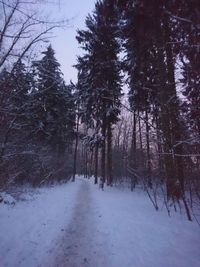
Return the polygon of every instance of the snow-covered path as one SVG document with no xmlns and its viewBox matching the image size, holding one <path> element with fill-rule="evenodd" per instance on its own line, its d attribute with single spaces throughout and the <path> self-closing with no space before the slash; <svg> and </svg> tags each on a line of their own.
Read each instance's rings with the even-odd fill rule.
<svg viewBox="0 0 200 267">
<path fill-rule="evenodd" d="M 167 216 L 166 211 L 155 212 L 149 201 L 143 193 L 137 192 L 132 193 L 126 190 L 122 191 L 114 188 L 108 188 L 104 191 L 99 190 L 97 186 L 93 186 L 93 181 L 85 179 L 77 179 L 75 183 L 70 183 L 51 188 L 41 189 L 31 196 L 31 200 L 18 202 L 13 208 L 5 205 L 0 205 L 0 267 L 123 267 L 200 267 L 200 229 L 196 224 L 186 221 L 184 216 L 176 215 L 171 218 Z"/>
<path fill-rule="evenodd" d="M 57 247 L 54 248 L 54 254 L 52 262 L 53 262 L 52 267 L 65 267 L 94 266 L 104 266 L 109 263 L 106 254 L 106 249 L 105 242 L 99 242 L 99 236 L 97 239 L 98 230 L 97 223 L 96 219 L 98 218 L 98 210 L 96 210 L 95 199 L 92 195 L 91 190 L 91 184 L 86 180 L 80 180 L 78 179 L 76 183 L 80 186 L 76 196 L 76 200 L 71 219 L 65 230 L 63 235 Z"/>
</svg>

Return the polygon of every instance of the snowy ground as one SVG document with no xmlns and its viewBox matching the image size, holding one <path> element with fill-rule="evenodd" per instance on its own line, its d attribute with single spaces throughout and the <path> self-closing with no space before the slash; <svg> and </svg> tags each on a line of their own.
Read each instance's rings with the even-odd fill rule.
<svg viewBox="0 0 200 267">
<path fill-rule="evenodd" d="M 18 201 L 14 207 L 0 203 L 0 267 L 98 267 L 200 267 L 200 227 L 194 223 L 186 221 L 185 216 L 177 215 L 170 218 L 165 211 L 156 212 L 147 198 L 143 193 L 124 191 L 114 188 L 108 188 L 104 191 L 99 190 L 98 186 L 94 186 L 91 180 L 77 179 L 76 182 L 49 188 L 43 188 L 24 195 L 24 201 Z"/>
</svg>

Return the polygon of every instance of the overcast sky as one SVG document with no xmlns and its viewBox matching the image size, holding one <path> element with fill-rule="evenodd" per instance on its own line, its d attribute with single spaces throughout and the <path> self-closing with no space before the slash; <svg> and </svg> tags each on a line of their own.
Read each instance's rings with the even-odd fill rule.
<svg viewBox="0 0 200 267">
<path fill-rule="evenodd" d="M 85 26 L 85 20 L 86 16 L 94 10 L 96 0 L 60 0 L 60 5 L 55 5 L 50 7 L 52 16 L 60 19 L 64 18 L 66 19 L 70 19 L 69 26 L 64 30 L 60 29 L 53 33 L 57 37 L 54 37 L 51 41 L 53 47 L 56 52 L 56 57 L 61 65 L 61 68 L 67 83 L 71 80 L 75 82 L 77 77 L 77 73 L 76 69 L 72 67 L 76 62 L 76 56 L 80 54 L 81 52 L 80 48 L 78 48 L 78 44 L 75 37 L 77 29 L 83 29 Z M 59 0 L 56 1 L 59 2 Z"/>
</svg>

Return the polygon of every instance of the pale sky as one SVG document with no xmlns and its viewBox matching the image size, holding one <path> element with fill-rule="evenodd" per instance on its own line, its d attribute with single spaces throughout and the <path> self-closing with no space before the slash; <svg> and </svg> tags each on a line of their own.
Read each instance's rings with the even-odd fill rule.
<svg viewBox="0 0 200 267">
<path fill-rule="evenodd" d="M 96 0 L 60 0 L 60 6 L 58 5 L 51 7 L 51 13 L 57 17 L 55 18 L 61 18 L 70 19 L 70 25 L 65 29 L 59 29 L 54 32 L 55 38 L 51 39 L 51 43 L 56 53 L 56 57 L 61 65 L 61 68 L 67 83 L 71 80 L 76 82 L 77 78 L 77 73 L 76 69 L 71 66 L 76 64 L 76 56 L 80 54 L 81 50 L 75 37 L 77 29 L 83 29 L 85 26 L 85 20 L 86 16 L 94 10 Z"/>
</svg>

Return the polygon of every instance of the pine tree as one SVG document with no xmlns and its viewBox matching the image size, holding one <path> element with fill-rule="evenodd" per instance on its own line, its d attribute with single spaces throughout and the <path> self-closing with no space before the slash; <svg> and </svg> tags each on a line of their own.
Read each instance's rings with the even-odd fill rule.
<svg viewBox="0 0 200 267">
<path fill-rule="evenodd" d="M 131 166 L 134 170 L 138 167 L 136 163 L 136 126 L 137 120 L 139 124 L 140 116 L 145 113 L 144 118 L 146 130 L 146 157 L 147 181 L 149 186 L 151 186 L 151 173 L 150 154 L 149 119 L 149 115 L 152 110 L 153 103 L 156 101 L 155 95 L 153 99 L 154 88 L 152 86 L 155 81 L 153 80 L 155 79 L 153 71 L 152 62 L 154 51 L 152 44 L 152 39 L 148 37 L 150 36 L 149 27 L 149 22 L 141 11 L 140 3 L 138 2 L 132 5 L 132 1 L 127 1 L 125 7 L 125 11 L 123 14 L 125 18 L 126 23 L 122 28 L 122 33 L 124 40 L 125 38 L 124 46 L 126 54 L 125 69 L 128 74 L 129 94 L 129 98 L 130 106 L 133 111 L 134 115 L 134 119 L 132 140 L 131 153 Z M 137 178 L 133 177 L 133 181 Z M 136 114 L 138 118 L 136 120 Z"/>
<path fill-rule="evenodd" d="M 13 66 L 11 73 L 4 71 L 4 76 L 3 83 L 1 89 L 5 88 L 7 90 L 3 90 L 4 99 L 2 104 L 4 121 L 1 134 L 2 140 L 2 148 L 1 155 L 5 154 L 2 166 L 9 170 L 7 179 L 9 182 L 9 177 L 11 176 L 15 177 L 15 181 L 19 181 L 22 182 L 22 180 L 27 179 L 28 180 L 31 173 L 31 166 L 33 166 L 31 141 L 29 138 L 31 127 L 29 117 L 30 119 L 30 95 L 29 95 L 31 88 L 31 75 L 29 74 L 25 65 L 20 59 Z"/>
<path fill-rule="evenodd" d="M 28 72 L 26 67 L 24 63 L 20 60 L 19 60 L 14 64 L 10 77 L 11 78 L 10 82 L 12 85 L 12 95 L 10 99 L 10 110 L 15 114 L 16 118 L 14 126 L 19 133 L 20 136 L 23 133 L 24 138 L 28 137 L 27 136 L 28 128 L 29 124 L 30 108 L 30 94 L 32 81 L 32 77 L 31 73 Z"/>
<path fill-rule="evenodd" d="M 0 152 L 0 160 L 1 160 L 6 148 L 7 140 L 8 142 L 8 137 L 10 132 L 10 128 L 9 126 L 12 119 L 12 117 L 9 111 L 9 99 L 11 96 L 12 89 L 10 81 L 10 73 L 4 68 L 0 73 L 0 119 L 0 141 L 1 145 Z"/>
<path fill-rule="evenodd" d="M 98 132 L 101 127 L 102 142 L 101 143 L 101 161 L 102 179 L 105 183 L 106 175 L 106 167 L 105 163 L 107 162 L 107 184 L 112 184 L 112 125 L 117 122 L 120 111 L 121 82 L 120 67 L 118 59 L 118 54 L 120 50 L 120 46 L 117 38 L 118 36 L 117 17 L 115 1 L 103 0 L 105 1 L 98 1 L 95 6 L 95 10 L 92 16 L 88 16 L 86 20 L 86 25 L 87 29 L 84 31 L 78 31 L 77 39 L 85 51 L 85 55 L 83 57 L 79 57 L 77 67 L 81 73 L 81 79 L 83 80 L 82 93 L 81 93 L 84 105 L 85 113 L 85 119 L 90 127 L 95 128 Z M 107 160 L 106 157 L 106 140 L 107 142 Z"/>
<path fill-rule="evenodd" d="M 64 152 L 66 146 L 70 144 L 73 134 L 74 121 L 72 93 L 69 87 L 65 85 L 60 69 L 60 65 L 57 61 L 54 55 L 55 53 L 50 44 L 47 50 L 43 52 L 44 55 L 42 59 L 33 63 L 36 70 L 37 77 L 36 88 L 32 93 L 33 103 L 33 119 L 35 127 L 35 133 L 40 137 L 43 144 L 51 147 L 52 151 L 59 153 Z"/>
<path fill-rule="evenodd" d="M 193 132 L 196 137 L 200 137 L 200 83 L 199 85 L 200 77 L 200 68 L 199 37 L 199 30 L 198 26 L 200 22 L 199 13 L 200 12 L 199 1 L 194 0 L 190 2 L 183 0 L 181 1 L 176 1 L 176 9 L 177 11 L 175 15 L 177 16 L 177 31 L 176 40 L 178 44 L 179 44 L 177 48 L 182 65 L 182 71 L 183 77 L 181 80 L 184 88 L 183 93 L 187 100 L 185 104 L 187 107 L 188 121 Z"/>
<path fill-rule="evenodd" d="M 4 104 L 5 106 L 4 114 L 7 114 L 7 122 L 6 124 L 9 128 L 10 135 L 9 139 L 11 139 L 10 142 L 15 143 L 15 148 L 16 152 L 23 151 L 24 141 L 26 138 L 28 133 L 28 129 L 29 123 L 28 119 L 29 113 L 28 115 L 29 99 L 29 92 L 31 89 L 31 78 L 28 72 L 27 72 L 25 64 L 20 60 L 14 64 L 11 74 L 4 70 L 2 74 L 4 76 L 2 82 L 2 89 L 3 87 L 7 88 L 5 93 L 4 89 L 2 93 L 4 100 L 2 98 L 2 108 Z M 21 138 L 23 134 L 23 139 Z"/>
<path fill-rule="evenodd" d="M 176 156 L 174 161 L 173 154 L 182 154 L 181 144 L 178 145 L 181 139 L 180 128 L 179 105 L 176 90 L 174 57 L 176 57 L 171 44 L 173 41 L 173 22 L 166 11 L 168 7 L 164 2 L 140 0 L 133 3 L 130 1 L 126 1 L 124 14 L 126 19 L 125 34 L 125 48 L 127 52 L 127 60 L 126 65 L 129 74 L 130 94 L 130 102 L 132 109 L 141 110 L 145 110 L 145 114 L 147 149 L 147 156 L 149 159 L 149 122 L 148 124 L 150 110 L 158 117 L 160 134 L 162 135 L 166 177 L 168 192 L 168 196 L 173 195 L 173 186 L 177 179 L 183 185 L 183 175 L 181 158 Z"/>
</svg>

